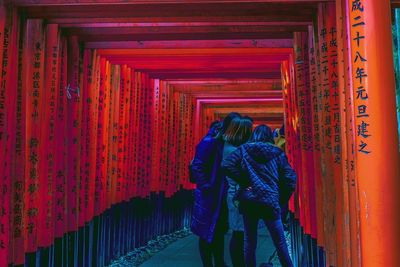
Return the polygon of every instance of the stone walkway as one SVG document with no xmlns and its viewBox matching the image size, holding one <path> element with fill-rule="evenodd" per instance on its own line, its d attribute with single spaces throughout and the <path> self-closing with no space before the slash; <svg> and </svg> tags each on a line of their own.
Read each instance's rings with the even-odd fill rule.
<svg viewBox="0 0 400 267">
<path fill-rule="evenodd" d="M 190 235 L 171 244 L 163 250 L 154 255 L 139 267 L 202 267 L 201 261 L 198 250 L 198 236 Z M 265 227 L 261 229 L 259 229 L 259 236 L 257 254 L 257 263 L 258 265 L 263 262 L 267 262 L 268 258 L 274 252 L 272 241 Z M 228 247 L 229 247 L 230 234 L 227 234 L 225 238 L 225 260 L 228 266 L 232 266 L 230 259 Z M 274 261 L 274 266 L 280 266 L 276 259 Z"/>
</svg>

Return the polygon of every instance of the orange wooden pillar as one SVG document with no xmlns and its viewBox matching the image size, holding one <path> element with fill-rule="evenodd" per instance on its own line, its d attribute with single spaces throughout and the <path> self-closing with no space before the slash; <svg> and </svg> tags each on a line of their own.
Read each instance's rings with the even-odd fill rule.
<svg viewBox="0 0 400 267">
<path fill-rule="evenodd" d="M 342 205 L 338 207 L 342 210 L 342 221 L 338 222 L 343 224 L 342 233 L 342 243 L 339 248 L 343 254 L 342 262 L 338 262 L 338 266 L 358 266 L 357 263 L 356 257 L 352 260 L 352 255 L 351 238 L 349 194 L 350 190 L 350 179 L 351 175 L 350 162 L 353 149 L 352 146 L 351 138 L 347 138 L 348 133 L 351 131 L 348 126 L 348 114 L 350 110 L 348 101 L 349 89 L 349 72 L 348 67 L 349 63 L 348 46 L 348 32 L 346 22 L 346 5 L 344 1 L 336 1 L 336 13 L 338 60 L 338 83 L 339 91 L 338 91 L 340 111 L 340 141 L 342 145 L 340 150 L 341 156 L 341 185 L 338 194 L 342 196 Z M 356 252 L 358 247 L 356 244 L 354 248 Z M 352 218 L 358 218 L 353 215 Z M 358 254 L 353 253 L 355 257 Z"/>
<path fill-rule="evenodd" d="M 365 0 L 361 1 L 347 0 L 350 15 L 347 19 L 349 24 L 351 45 L 351 68 L 354 96 L 355 143 L 356 156 L 355 167 L 360 205 L 361 253 L 361 266 L 400 266 L 400 254 L 394 250 L 400 246 L 400 172 L 395 102 L 395 85 L 392 50 L 391 18 L 390 1 Z"/>
</svg>

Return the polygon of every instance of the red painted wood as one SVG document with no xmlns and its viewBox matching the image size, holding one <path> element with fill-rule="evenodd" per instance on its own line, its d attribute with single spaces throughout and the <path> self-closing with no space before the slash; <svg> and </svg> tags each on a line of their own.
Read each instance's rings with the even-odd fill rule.
<svg viewBox="0 0 400 267">
<path fill-rule="evenodd" d="M 40 200 L 42 207 L 39 211 L 39 222 L 41 225 L 39 234 L 41 238 L 39 241 L 39 246 L 44 247 L 50 246 L 53 241 L 54 235 L 54 223 L 53 200 L 52 193 L 54 188 L 56 173 L 54 167 L 55 158 L 56 130 L 55 126 L 56 118 L 58 93 L 57 86 L 58 82 L 59 44 L 59 38 L 58 25 L 50 24 L 45 27 L 46 48 L 45 52 L 44 71 L 44 84 L 43 97 L 44 101 L 43 112 L 43 118 L 41 130 L 41 138 L 40 142 L 44 147 L 40 156 L 39 172 L 43 174 L 40 178 L 39 184 L 41 187 L 40 192 Z"/>
<path fill-rule="evenodd" d="M 279 47 L 288 48 L 293 46 L 293 43 L 291 39 L 261 39 L 245 40 L 241 39 L 231 40 L 200 40 L 195 42 L 187 40 L 169 41 L 160 40 L 158 41 L 139 41 L 141 42 L 133 41 L 110 41 L 86 42 L 85 45 L 87 48 L 108 49 L 126 49 L 130 48 L 135 49 L 139 48 L 150 49 L 163 49 L 186 48 L 223 48 L 221 47 L 230 48 L 248 47 L 271 48 L 277 48 Z"/>
<path fill-rule="evenodd" d="M 0 127 L 1 131 L 0 144 L 7 143 L 2 148 L 2 153 L 5 153 L 1 165 L 3 165 L 1 174 L 2 178 L 0 184 L 2 189 L 1 202 L 1 209 L 0 218 L 2 230 L 0 234 L 1 249 L 0 252 L 0 263 L 4 262 L 7 263 L 13 261 L 13 241 L 14 229 L 18 231 L 18 226 L 14 226 L 10 218 L 14 218 L 14 195 L 11 195 L 16 181 L 14 173 L 17 164 L 14 160 L 15 156 L 16 138 L 16 129 L 17 85 L 18 56 L 19 36 L 18 34 L 19 26 L 16 10 L 9 8 L 7 12 L 4 28 L 4 33 L 2 41 L 3 47 L 3 51 L 1 81 L 0 87 L 1 93 L 1 116 Z M 18 179 L 22 179 L 21 175 Z"/>
<path fill-rule="evenodd" d="M 55 238 L 61 238 L 67 229 L 67 220 L 66 215 L 67 201 L 66 170 L 67 158 L 66 137 L 67 115 L 67 96 L 66 92 L 67 84 L 67 40 L 63 38 L 60 45 L 59 72 L 58 96 L 56 128 L 56 137 L 55 146 L 63 152 L 59 153 L 56 153 L 55 164 L 56 175 L 55 182 L 55 189 L 53 197 L 54 206 L 55 222 L 54 228 L 55 230 Z"/>
<path fill-rule="evenodd" d="M 80 153 L 81 119 L 82 88 L 79 81 L 79 71 L 80 57 L 78 39 L 73 36 L 68 38 L 68 50 L 72 52 L 68 54 L 67 86 L 66 90 L 67 104 L 67 126 L 66 131 L 67 153 L 66 171 L 67 191 L 67 213 L 68 231 L 73 231 L 77 230 L 79 213 L 79 191 L 80 169 Z"/>
</svg>

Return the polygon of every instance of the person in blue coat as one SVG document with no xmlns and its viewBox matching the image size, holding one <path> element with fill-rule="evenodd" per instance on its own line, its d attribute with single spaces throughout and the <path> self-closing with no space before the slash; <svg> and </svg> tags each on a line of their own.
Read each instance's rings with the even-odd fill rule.
<svg viewBox="0 0 400 267">
<path fill-rule="evenodd" d="M 256 267 L 256 261 L 255 252 L 257 245 L 257 226 L 260 218 L 264 221 L 270 233 L 278 254 L 279 260 L 283 267 L 291 267 L 293 266 L 284 234 L 284 230 L 281 218 L 281 205 L 288 201 L 295 188 L 297 176 L 295 172 L 290 165 L 284 152 L 273 144 L 273 138 L 271 129 L 265 125 L 260 125 L 255 129 L 249 142 L 241 146 L 233 152 L 223 161 L 222 166 L 227 176 L 233 179 L 239 184 L 240 188 L 237 198 L 240 202 L 239 206 L 239 210 L 243 215 L 245 233 L 244 250 L 246 267 Z M 270 142 L 260 141 L 266 139 Z"/>
<path fill-rule="evenodd" d="M 197 146 L 195 156 L 192 162 L 191 168 L 193 179 L 196 183 L 196 188 L 194 191 L 194 204 L 191 225 L 191 231 L 195 234 L 199 236 L 199 248 L 202 261 L 204 267 L 221 267 L 225 266 L 224 257 L 224 236 L 228 229 L 228 213 L 226 200 L 227 184 L 221 168 L 221 164 L 223 153 L 224 142 L 222 136 L 229 126 L 233 119 L 241 116 L 237 113 L 230 113 L 224 120 L 222 126 L 217 136 L 207 135 L 203 138 Z"/>
</svg>

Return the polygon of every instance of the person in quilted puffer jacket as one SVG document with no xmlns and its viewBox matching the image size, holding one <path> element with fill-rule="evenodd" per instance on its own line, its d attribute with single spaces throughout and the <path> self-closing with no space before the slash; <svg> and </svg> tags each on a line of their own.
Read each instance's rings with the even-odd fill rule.
<svg viewBox="0 0 400 267">
<path fill-rule="evenodd" d="M 287 244 L 285 239 L 283 226 L 281 218 L 281 203 L 286 203 L 289 199 L 295 188 L 297 176 L 295 172 L 290 165 L 284 152 L 273 144 L 272 130 L 267 125 L 260 125 L 255 129 L 249 142 L 241 146 L 227 157 L 222 163 L 222 167 L 226 175 L 235 180 L 240 186 L 240 190 L 236 198 L 240 201 L 239 210 L 243 214 L 245 233 L 245 261 L 247 267 L 256 267 L 255 252 L 257 244 L 257 226 L 260 218 L 264 221 L 270 233 L 278 253 L 279 260 L 284 267 L 289 266 L 293 266 L 289 253 Z M 259 142 L 266 139 L 271 142 Z"/>
</svg>

